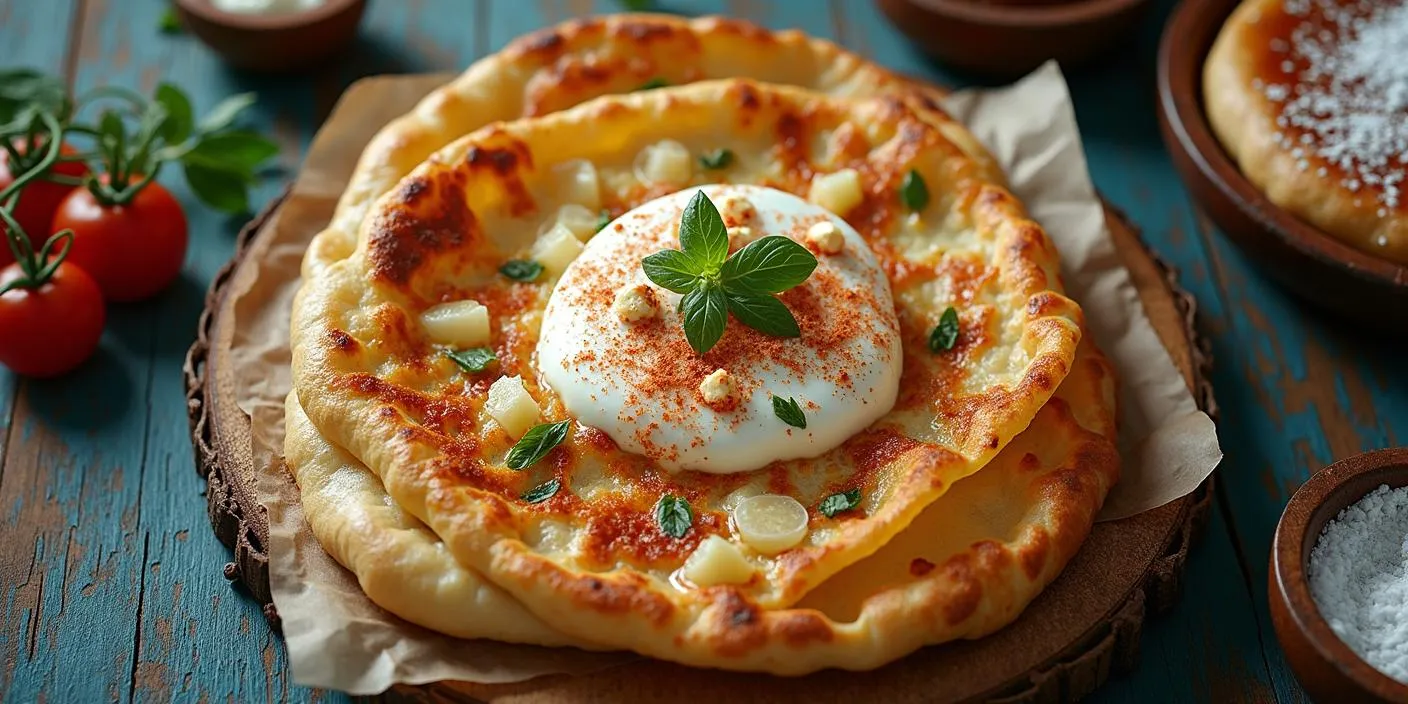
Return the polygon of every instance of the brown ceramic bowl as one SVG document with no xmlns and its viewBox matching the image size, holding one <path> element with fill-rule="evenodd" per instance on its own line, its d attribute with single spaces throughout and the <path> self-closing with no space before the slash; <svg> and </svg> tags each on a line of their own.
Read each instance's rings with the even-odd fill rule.
<svg viewBox="0 0 1408 704">
<path fill-rule="evenodd" d="M 367 0 L 324 0 L 323 4 L 311 10 L 284 14 L 260 15 L 224 12 L 214 7 L 209 0 L 176 0 L 176 7 L 183 23 L 193 34 L 219 54 L 231 65 L 248 70 L 273 72 L 297 70 L 327 58 L 348 44 L 355 37 Z"/>
<path fill-rule="evenodd" d="M 1270 558 L 1268 594 L 1274 629 L 1297 679 L 1316 702 L 1331 703 L 1374 702 L 1408 702 L 1408 687 L 1383 674 L 1359 658 L 1331 629 L 1312 600 L 1306 571 L 1312 549 L 1325 524 L 1345 508 L 1383 484 L 1395 488 L 1408 485 L 1408 448 L 1396 448 L 1361 454 L 1330 465 L 1315 474 L 1292 496 L 1277 526 Z"/>
<path fill-rule="evenodd" d="M 875 0 L 892 24 L 932 57 L 957 68 L 996 77 L 1010 77 L 1031 71 L 1048 59 L 1055 59 L 1068 68 L 1092 58 L 1129 33 L 1148 4 L 1147 0 Z"/>
<path fill-rule="evenodd" d="M 1356 320 L 1378 333 L 1402 333 L 1408 321 L 1408 268 L 1365 253 L 1304 222 L 1272 203 L 1257 187 L 1247 180 L 1222 148 L 1206 119 L 1202 98 L 1202 70 L 1205 59 L 1222 25 L 1239 0 L 1183 0 L 1164 29 L 1158 60 L 1159 117 L 1163 138 L 1184 183 L 1213 222 L 1251 259 L 1285 287 L 1325 309 Z"/>
</svg>

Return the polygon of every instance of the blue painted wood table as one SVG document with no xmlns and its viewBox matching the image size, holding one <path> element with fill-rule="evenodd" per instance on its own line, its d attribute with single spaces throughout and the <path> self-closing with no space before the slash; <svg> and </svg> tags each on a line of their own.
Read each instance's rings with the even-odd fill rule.
<svg viewBox="0 0 1408 704">
<path fill-rule="evenodd" d="M 230 256 L 240 222 L 200 208 L 178 178 L 168 185 L 189 205 L 193 242 L 183 276 L 171 290 L 145 305 L 111 307 L 107 333 L 96 358 L 72 375 L 56 381 L 24 381 L 0 371 L 0 618 L 0 699 L 7 701 L 223 701 L 339 699 L 341 695 L 300 688 L 289 681 L 282 645 L 265 625 L 257 605 L 230 588 L 219 571 L 229 555 L 208 528 L 200 479 L 192 469 L 180 371 L 209 280 Z M 1271 631 L 1266 602 L 1267 556 L 1276 519 L 1293 489 L 1324 464 L 1364 450 L 1399 444 L 1408 434 L 1408 373 L 1388 343 L 1303 308 L 1261 277 L 1195 209 L 1171 168 L 1155 127 L 1153 61 L 1158 34 L 1172 3 L 1161 0 L 1141 31 L 1101 63 L 1069 74 L 1095 183 L 1140 225 L 1148 243 L 1182 271 L 1182 282 L 1201 302 L 1201 330 L 1211 339 L 1226 456 L 1212 525 L 1188 564 L 1182 600 L 1172 613 L 1147 623 L 1139 668 L 1099 690 L 1096 701 L 1304 701 Z M 30 65 L 64 75 L 76 91 L 107 84 L 150 90 L 160 80 L 178 82 L 204 107 L 235 91 L 257 90 L 256 121 L 283 145 L 282 163 L 290 177 L 318 126 L 346 84 L 364 75 L 458 69 L 523 32 L 575 15 L 620 10 L 616 0 L 372 0 L 356 49 L 339 62 L 303 76 L 261 77 L 229 71 L 193 37 L 158 33 L 164 0 L 0 0 L 0 65 Z M 691 13 L 721 12 L 834 39 L 889 66 L 955 86 L 971 82 L 933 66 L 907 46 L 868 0 L 800 0 L 772 3 L 737 0 L 672 0 L 667 9 Z M 274 196 L 282 185 L 272 178 L 255 193 L 259 202 Z"/>
</svg>

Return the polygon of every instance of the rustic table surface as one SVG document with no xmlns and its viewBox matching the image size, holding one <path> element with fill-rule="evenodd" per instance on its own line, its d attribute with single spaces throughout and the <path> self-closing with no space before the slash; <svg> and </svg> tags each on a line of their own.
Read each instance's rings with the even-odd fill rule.
<svg viewBox="0 0 1408 704">
<path fill-rule="evenodd" d="M 220 573 L 229 555 L 210 530 L 187 432 L 180 368 L 211 276 L 229 257 L 240 222 L 199 208 L 178 178 L 171 189 L 188 204 L 193 241 L 183 276 L 171 290 L 145 305 L 113 307 L 101 350 L 81 371 L 57 381 L 24 381 L 0 370 L 0 699 L 7 701 L 225 701 L 343 699 L 342 695 L 299 687 L 289 680 L 283 648 L 251 600 L 232 590 Z M 1148 623 L 1139 668 L 1102 688 L 1095 701 L 1303 701 L 1268 622 L 1266 587 L 1267 556 L 1276 520 L 1290 495 L 1311 473 L 1335 459 L 1408 440 L 1408 373 L 1385 341 L 1303 308 L 1261 277 L 1195 209 L 1174 173 L 1156 130 L 1153 60 L 1158 34 L 1172 3 L 1162 0 L 1142 31 L 1105 60 L 1069 75 L 1095 183 L 1142 227 L 1147 241 L 1176 267 L 1201 304 L 1201 328 L 1212 341 L 1224 447 L 1217 512 L 1188 566 L 1183 598 L 1174 612 Z M 76 91 L 106 84 L 149 89 L 163 79 L 188 88 L 200 109 L 235 91 L 259 91 L 256 121 L 282 144 L 284 173 L 260 186 L 256 201 L 268 200 L 294 171 L 319 124 L 345 86 L 362 75 L 458 69 L 521 33 L 574 15 L 620 10 L 615 0 L 372 0 L 356 49 L 334 64 L 306 75 L 261 78 L 230 71 L 193 37 L 158 33 L 164 0 L 0 0 L 0 65 L 30 65 L 65 75 Z M 665 9 L 689 13 L 721 12 L 834 39 L 887 65 L 956 86 L 972 82 L 927 62 L 902 41 L 869 0 L 665 0 Z"/>
</svg>

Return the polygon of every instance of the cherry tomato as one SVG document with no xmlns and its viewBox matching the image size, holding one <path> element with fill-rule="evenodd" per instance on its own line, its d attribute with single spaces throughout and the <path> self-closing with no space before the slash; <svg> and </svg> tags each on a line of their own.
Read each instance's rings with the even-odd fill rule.
<svg viewBox="0 0 1408 704">
<path fill-rule="evenodd" d="M 50 280 L 36 289 L 13 289 L 0 296 L 0 363 L 19 374 L 35 377 L 50 377 L 62 374 L 76 367 L 93 354 L 99 344 L 105 319 L 105 310 L 101 292 L 92 278 L 80 268 L 66 261 L 60 264 Z M 23 275 L 18 264 L 11 264 L 0 271 L 0 288 Z"/>
<path fill-rule="evenodd" d="M 41 178 L 32 182 L 24 188 L 13 215 L 20 226 L 29 236 L 36 252 L 54 231 L 49 227 L 60 202 L 76 187 L 52 182 Z M 58 162 L 52 172 L 74 177 L 82 177 L 87 174 L 87 169 L 82 162 Z M 14 182 L 15 175 L 10 171 L 8 150 L 0 149 L 0 191 Z M 9 246 L 0 239 L 0 267 L 13 261 Z M 70 155 L 77 151 L 66 143 L 61 146 L 61 154 Z M 0 221 L 0 236 L 8 229 Z M 25 145 L 18 145 L 20 153 L 27 153 Z"/>
<path fill-rule="evenodd" d="M 60 204 L 53 222 L 54 231 L 70 229 L 75 233 L 67 260 L 90 274 L 109 301 L 132 302 L 149 298 L 167 287 L 180 273 L 188 245 L 188 224 L 181 205 L 159 183 L 153 182 L 144 187 L 128 204 L 112 207 L 101 205 L 87 188 L 76 189 Z"/>
</svg>

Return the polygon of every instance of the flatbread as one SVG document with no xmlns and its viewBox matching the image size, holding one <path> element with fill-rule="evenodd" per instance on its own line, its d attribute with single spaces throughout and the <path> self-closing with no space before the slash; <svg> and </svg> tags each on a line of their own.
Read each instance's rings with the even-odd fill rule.
<svg viewBox="0 0 1408 704">
<path fill-rule="evenodd" d="M 788 607 L 834 573 L 876 551 L 957 481 L 979 469 L 1029 423 L 1069 371 L 1079 336 L 1079 307 L 1060 294 L 1056 248 L 1013 198 L 948 135 L 967 132 L 921 103 L 895 98 L 843 101 L 800 90 L 735 79 L 599 99 L 566 111 L 486 128 L 440 151 L 381 200 L 364 222 L 356 251 L 306 281 L 294 308 L 294 379 L 299 401 L 321 433 L 373 469 L 397 503 L 432 528 L 461 563 L 478 571 L 567 634 L 684 662 L 708 664 L 737 652 L 739 628 L 761 609 Z M 740 156 L 728 179 L 804 194 L 813 175 L 851 167 L 862 174 L 864 201 L 849 217 L 884 265 L 894 290 L 905 352 L 904 393 L 890 414 L 831 453 L 742 475 L 671 474 L 602 440 L 600 431 L 575 425 L 568 440 L 536 468 L 516 473 L 501 466 L 512 439 L 481 414 L 489 382 L 502 375 L 521 375 L 547 421 L 566 415 L 531 363 L 537 327 L 553 279 L 515 285 L 496 273 L 499 265 L 530 250 L 546 219 L 562 204 L 551 166 L 580 159 L 595 164 L 605 207 L 620 213 L 660 193 L 634 177 L 633 155 L 662 139 L 678 139 L 692 154 L 724 146 Z M 752 556 L 759 578 L 735 587 L 681 589 L 670 578 L 706 533 L 728 534 L 728 501 L 746 491 L 790 494 L 812 510 L 811 531 L 802 545 L 772 557 Z M 470 297 L 489 306 L 499 366 L 491 373 L 461 374 L 427 339 L 416 318 L 431 305 Z M 655 532 L 651 508 L 664 492 L 688 497 L 699 518 L 681 540 Z M 963 309 L 964 331 L 952 353 L 936 357 L 927 347 L 929 332 L 949 305 Z M 925 176 L 933 199 L 923 213 L 901 213 L 895 189 L 911 167 Z M 815 509 L 828 493 L 853 488 L 862 490 L 861 512 L 825 519 Z M 527 504 L 520 495 L 550 477 L 567 487 L 545 503 Z M 787 622 L 769 621 L 762 643 L 798 637 Z"/>
</svg>

